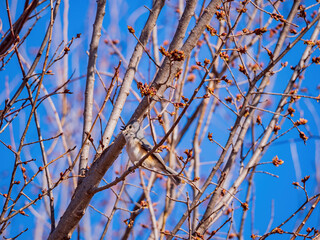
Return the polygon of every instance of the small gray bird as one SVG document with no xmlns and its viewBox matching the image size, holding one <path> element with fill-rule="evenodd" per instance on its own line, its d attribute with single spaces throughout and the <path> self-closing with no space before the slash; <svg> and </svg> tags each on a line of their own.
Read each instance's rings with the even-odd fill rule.
<svg viewBox="0 0 320 240">
<path fill-rule="evenodd" d="M 152 148 L 151 144 L 144 138 L 144 132 L 138 121 L 134 120 L 130 122 L 125 126 L 121 129 L 126 141 L 126 149 L 129 157 L 133 164 L 137 163 L 141 159 L 149 152 Z M 145 159 L 142 165 L 148 168 L 153 168 L 161 171 L 168 175 L 173 181 L 176 185 L 180 184 L 181 180 L 178 176 L 178 173 L 169 167 L 165 165 L 165 163 L 159 153 L 153 152 L 149 157 Z"/>
</svg>

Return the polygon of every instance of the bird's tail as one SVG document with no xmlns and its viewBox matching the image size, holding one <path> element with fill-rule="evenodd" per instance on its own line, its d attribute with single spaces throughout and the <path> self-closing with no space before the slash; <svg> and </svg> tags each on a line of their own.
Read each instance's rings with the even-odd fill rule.
<svg viewBox="0 0 320 240">
<path fill-rule="evenodd" d="M 165 169 L 167 173 L 173 182 L 177 185 L 179 185 L 181 183 L 181 179 L 178 177 L 178 173 L 172 169 L 170 167 L 166 166 L 166 169 Z"/>
</svg>

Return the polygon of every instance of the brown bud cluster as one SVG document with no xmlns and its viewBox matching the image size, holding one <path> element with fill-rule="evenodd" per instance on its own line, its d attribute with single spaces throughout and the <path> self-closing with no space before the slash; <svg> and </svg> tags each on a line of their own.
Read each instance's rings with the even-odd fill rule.
<svg viewBox="0 0 320 240">
<path fill-rule="evenodd" d="M 130 33 L 134 34 L 135 32 L 135 31 L 132 26 L 129 26 L 127 27 Z"/>
<path fill-rule="evenodd" d="M 159 50 L 161 54 L 162 54 L 167 57 L 172 61 L 184 61 L 185 57 L 184 52 L 180 50 L 175 49 L 170 52 L 169 52 L 164 49 L 165 48 L 161 46 Z"/>
<path fill-rule="evenodd" d="M 229 61 L 229 55 L 225 52 L 220 52 L 219 57 L 220 55 L 220 58 L 227 62 Z"/>
<path fill-rule="evenodd" d="M 306 40 L 305 39 L 304 44 L 311 46 L 315 46 L 317 44 L 313 41 L 311 40 Z"/>
<path fill-rule="evenodd" d="M 140 93 L 142 97 L 145 96 L 154 96 L 156 94 L 157 90 L 153 87 L 148 86 L 145 82 L 145 84 L 142 84 L 142 82 L 138 82 L 137 85 L 137 87 L 140 91 Z"/>
<path fill-rule="evenodd" d="M 236 8 L 236 11 L 240 13 L 245 13 L 247 10 L 247 8 L 243 7 L 241 8 Z"/>
<path fill-rule="evenodd" d="M 176 49 L 170 52 L 171 56 L 171 58 L 175 61 L 183 61 L 185 58 L 184 52 L 182 51 L 176 50 Z"/>
<path fill-rule="evenodd" d="M 246 109 L 243 115 L 245 117 L 249 116 L 250 113 L 248 109 Z"/>
<path fill-rule="evenodd" d="M 178 108 L 183 108 L 186 104 L 181 102 L 177 102 L 172 104 L 175 106 L 173 107 Z"/>
<path fill-rule="evenodd" d="M 258 71 L 260 67 L 259 66 L 257 63 L 253 64 L 249 63 L 248 66 L 248 67 L 251 71 L 256 72 Z"/>
<path fill-rule="evenodd" d="M 309 121 L 303 118 L 301 118 L 295 122 L 294 125 L 295 126 L 305 125 L 305 124 Z"/>
<path fill-rule="evenodd" d="M 181 97 L 186 104 L 189 100 L 189 99 L 183 96 L 181 96 Z"/>
<path fill-rule="evenodd" d="M 209 59 L 205 58 L 204 62 L 204 66 L 205 66 L 209 65 L 211 61 Z"/>
<path fill-rule="evenodd" d="M 320 57 L 313 57 L 312 60 L 312 62 L 316 64 L 320 64 Z"/>
<path fill-rule="evenodd" d="M 292 118 L 294 115 L 295 109 L 294 109 L 291 107 L 289 107 L 288 109 L 288 113 Z"/>
<path fill-rule="evenodd" d="M 272 230 L 272 234 L 273 233 L 283 234 L 285 232 L 280 228 L 276 227 L 276 228 Z"/>
<path fill-rule="evenodd" d="M 176 71 L 175 77 L 176 79 L 180 78 L 180 77 L 182 73 L 182 69 L 178 69 L 177 73 Z"/>
<path fill-rule="evenodd" d="M 148 208 L 148 202 L 143 200 L 140 202 L 141 207 L 144 208 Z"/>
<path fill-rule="evenodd" d="M 262 125 L 262 120 L 260 115 L 258 115 L 256 121 L 256 122 L 258 125 Z"/>
<path fill-rule="evenodd" d="M 283 16 L 281 14 L 273 13 L 271 14 L 271 18 L 276 19 L 274 20 L 278 21 L 281 20 L 279 21 L 284 21 Z"/>
<path fill-rule="evenodd" d="M 119 40 L 115 39 L 113 40 L 111 40 L 111 42 L 112 44 L 117 45 L 119 42 Z M 104 42 L 106 44 L 110 44 L 109 40 L 107 39 L 105 39 Z"/>
<path fill-rule="evenodd" d="M 296 30 L 291 28 L 289 31 L 291 34 L 297 34 L 297 31 Z"/>
<path fill-rule="evenodd" d="M 130 219 L 127 219 L 123 221 L 128 227 L 128 228 L 132 228 L 134 223 L 134 220 Z"/>
<path fill-rule="evenodd" d="M 217 30 L 210 26 L 211 25 L 206 25 L 206 28 L 209 33 L 210 31 L 211 36 L 215 36 L 217 34 Z"/>
<path fill-rule="evenodd" d="M 306 9 L 304 5 L 299 5 L 298 9 L 299 13 L 298 11 L 298 17 L 304 18 L 305 19 L 306 18 L 306 14 L 305 9 Z"/>
<path fill-rule="evenodd" d="M 217 11 L 215 12 L 216 18 L 220 21 L 224 20 L 225 14 L 225 13 L 222 9 L 221 11 Z"/>
<path fill-rule="evenodd" d="M 245 47 L 240 47 L 236 50 L 242 54 L 245 54 L 247 51 L 247 46 L 243 46 Z"/>
<path fill-rule="evenodd" d="M 187 81 L 190 82 L 194 82 L 196 78 L 196 75 L 192 73 L 193 74 L 189 74 L 187 78 Z"/>
<path fill-rule="evenodd" d="M 239 102 L 242 98 L 242 95 L 241 94 L 237 94 L 236 96 L 236 100 Z"/>
<path fill-rule="evenodd" d="M 294 186 L 298 186 L 296 187 L 300 186 L 299 182 L 294 182 L 292 183 Z"/>
<path fill-rule="evenodd" d="M 232 103 L 232 98 L 229 96 L 225 98 L 225 101 L 230 104 Z"/>
<path fill-rule="evenodd" d="M 242 203 L 241 206 L 245 212 L 246 211 L 250 208 L 249 207 L 247 203 Z"/>
<path fill-rule="evenodd" d="M 306 142 L 308 139 L 308 138 L 305 134 L 304 132 L 300 131 L 299 136 L 304 142 L 305 144 Z"/>
<path fill-rule="evenodd" d="M 257 34 L 255 35 L 260 35 L 260 37 L 263 33 L 267 32 L 267 28 L 265 27 L 261 28 L 258 28 L 254 30 L 253 29 L 253 33 Z"/>
<path fill-rule="evenodd" d="M 65 54 L 69 54 L 67 53 L 71 50 L 70 49 L 67 45 L 64 49 Z"/>
<path fill-rule="evenodd" d="M 275 134 L 278 134 L 278 132 L 281 128 L 279 125 L 275 125 L 273 131 Z"/>
<path fill-rule="evenodd" d="M 213 143 L 214 141 L 213 140 L 212 133 L 208 132 L 208 137 L 209 141 Z"/>
<path fill-rule="evenodd" d="M 308 175 L 306 176 L 302 179 L 301 180 L 302 183 L 305 183 L 309 180 L 310 176 L 311 175 Z"/>
<path fill-rule="evenodd" d="M 225 75 L 221 77 L 222 82 L 223 81 L 229 85 L 233 84 L 232 83 L 232 80 L 228 79 L 227 79 L 226 75 Z"/>
<path fill-rule="evenodd" d="M 280 165 L 281 165 L 285 162 L 277 157 L 279 156 L 275 156 L 272 160 L 273 165 L 277 167 Z"/>
<path fill-rule="evenodd" d="M 239 65 L 239 69 L 238 70 L 244 74 L 246 74 L 246 70 L 244 66 L 243 65 Z"/>
<path fill-rule="evenodd" d="M 187 158 L 192 158 L 193 152 L 193 150 L 191 149 L 187 149 L 183 152 L 187 155 Z"/>
<path fill-rule="evenodd" d="M 291 96 L 290 101 L 290 103 L 292 103 L 301 98 L 298 96 Z M 295 95 L 298 91 L 296 88 L 295 90 L 291 90 L 289 94 L 291 95 Z"/>
</svg>

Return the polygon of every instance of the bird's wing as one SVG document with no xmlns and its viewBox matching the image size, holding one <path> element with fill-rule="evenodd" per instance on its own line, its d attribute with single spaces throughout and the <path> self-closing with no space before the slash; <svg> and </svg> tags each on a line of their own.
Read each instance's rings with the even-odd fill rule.
<svg viewBox="0 0 320 240">
<path fill-rule="evenodd" d="M 152 147 L 149 142 L 145 139 L 140 139 L 142 147 L 142 148 L 148 152 L 152 150 Z M 164 168 L 164 169 L 168 169 L 167 168 L 164 161 L 159 153 L 154 153 L 156 152 L 152 153 L 153 156 L 157 158 L 159 162 Z"/>
</svg>

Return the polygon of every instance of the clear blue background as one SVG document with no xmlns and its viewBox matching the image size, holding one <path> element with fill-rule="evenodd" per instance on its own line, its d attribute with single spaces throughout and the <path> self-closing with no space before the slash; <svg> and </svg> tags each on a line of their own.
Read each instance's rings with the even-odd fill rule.
<svg viewBox="0 0 320 240">
<path fill-rule="evenodd" d="M 279 179 L 263 173 L 256 173 L 254 179 L 254 205 L 250 202 L 248 215 L 254 210 L 254 220 L 253 225 L 254 233 L 262 235 L 267 229 L 271 216 L 273 220 L 270 230 L 278 225 L 293 213 L 305 200 L 303 191 L 294 187 L 292 183 L 309 174 L 311 179 L 306 183 L 309 196 L 319 192 L 319 147 L 319 103 L 309 99 L 301 99 L 295 106 L 296 112 L 293 119 L 298 120 L 300 116 L 308 119 L 307 129 L 300 127 L 310 137 L 306 145 L 300 140 L 296 129 L 281 138 L 271 146 L 260 162 L 270 162 L 275 155 L 284 160 L 284 164 L 278 168 L 270 164 L 257 167 L 257 171 L 265 171 L 279 176 Z M 98 64 L 97 68 L 101 71 L 113 72 L 113 67 L 118 65 L 119 56 L 109 54 L 113 50 L 102 41 L 108 39 L 116 39 L 120 41 L 117 46 L 128 62 L 136 41 L 127 30 L 127 25 L 133 26 L 138 37 L 148 15 L 148 11 L 143 5 L 151 7 L 151 1 L 108 1 L 98 55 Z M 68 78 L 74 73 L 73 79 L 86 74 L 87 58 L 86 52 L 89 48 L 96 7 L 96 1 L 70 1 L 68 16 L 68 40 L 80 33 L 82 38 L 75 40 L 68 57 Z M 8 96 L 5 87 L 9 85 L 11 98 L 21 81 L 21 71 L 17 67 L 17 60 L 15 56 L 0 74 L 0 96 L 1 110 L 4 106 L 4 101 Z M 213 134 L 214 139 L 223 145 L 228 137 L 228 130 L 233 124 L 235 119 L 226 108 L 220 105 L 213 116 L 209 129 Z M 39 15 L 43 16 L 34 28 L 20 53 L 27 59 L 33 61 L 45 33 L 50 13 L 48 9 Z M 158 21 L 159 46 L 169 37 L 173 35 L 177 21 L 177 16 L 172 6 L 176 6 L 176 1 L 167 1 L 167 5 L 163 10 Z M 29 217 L 19 215 L 14 218 L 5 236 L 11 237 L 28 227 L 28 231 L 20 239 L 32 239 L 35 233 L 36 219 L 30 211 L 26 210 Z M 0 190 L 1 194 L 6 192 L 14 160 L 13 155 L 4 145 L 0 144 L 0 151 L 2 155 Z M 319 66 L 312 65 L 307 70 L 302 86 L 308 88 L 306 95 L 319 96 Z M 72 91 L 73 95 L 67 95 L 68 102 L 78 108 L 83 106 L 83 97 L 85 86 L 85 78 L 81 78 L 69 84 L 68 88 Z M 202 163 L 216 161 L 219 156 L 220 150 L 217 146 L 205 138 L 202 146 L 201 159 Z M 271 82 L 275 82 L 274 88 L 269 91 L 281 93 L 290 79 L 292 72 L 288 67 L 271 78 Z M 64 1 L 62 3 L 55 23 L 52 50 L 51 55 L 63 38 L 62 34 Z M 138 70 L 143 73 L 144 79 L 137 73 L 136 78 L 143 82 L 151 82 L 155 70 L 148 58 L 144 55 Z M 109 237 L 122 236 L 122 231 L 125 227 L 123 220 L 130 217 L 127 212 L 117 213 L 113 221 Z M 114 196 L 103 191 L 93 198 L 92 205 L 101 210 L 108 204 L 113 204 Z M 306 45 L 301 42 L 282 60 L 289 62 L 288 66 L 296 66 Z M 17 120 L 13 122 L 12 126 L 16 145 L 24 126 L 20 124 L 28 117 L 29 109 L 20 114 Z M 101 216 L 89 208 L 92 226 L 91 233 L 93 239 L 100 237 L 101 232 L 94 231 L 104 226 L 94 226 L 95 222 L 100 224 Z M 193 124 L 179 146 L 181 156 L 185 149 L 192 148 L 192 142 L 195 124 Z M 25 161 L 30 156 L 40 162 L 35 164 L 41 167 L 41 155 L 39 146 L 35 145 L 29 150 L 25 150 L 22 156 Z M 153 189 L 159 195 L 151 195 L 153 201 L 158 203 L 159 208 L 163 206 L 164 196 L 160 195 L 165 181 L 157 181 Z M 66 80 L 60 72 L 55 72 L 54 76 L 45 78 L 44 84 L 49 90 L 53 90 L 57 85 L 55 81 Z M 121 115 L 125 122 L 129 119 L 137 104 L 131 94 L 128 98 L 126 110 Z M 127 157 L 124 152 L 106 177 L 107 181 L 111 181 L 115 176 L 114 171 L 125 165 Z M 10 7 L 14 21 L 19 17 L 23 7 L 22 1 L 10 1 Z M 166 229 L 171 230 L 182 214 L 185 209 L 184 205 L 176 203 L 176 218 L 171 217 Z M 319 229 L 320 223 L 319 206 L 305 225 Z M 299 221 L 306 215 L 305 210 L 284 226 L 282 230 L 295 230 Z M 0 1 L 0 16 L 3 24 L 2 31 L 8 30 L 8 25 L 5 2 Z M 78 150 L 82 134 L 82 125 L 75 125 L 72 137 Z M 55 134 L 56 126 L 45 125 L 45 119 L 42 124 L 44 137 L 49 137 Z M 25 142 L 37 141 L 37 136 L 35 127 L 32 123 Z M 150 224 L 148 212 L 145 212 L 138 218 L 136 224 Z M 11 139 L 9 128 L 0 135 L 0 139 L 10 145 Z M 251 216 L 248 216 L 246 223 L 245 239 L 249 239 L 251 232 Z M 201 168 L 202 181 L 214 165 L 210 163 Z M 100 106 L 104 96 L 104 90 L 100 88 L 96 90 L 96 100 Z M 135 201 L 142 192 L 133 187 L 127 187 Z M 56 206 L 66 206 L 69 200 L 57 195 Z M 200 52 L 198 59 L 210 58 L 210 54 L 204 46 Z M 243 183 L 238 196 L 243 201 L 247 184 Z M 266 127 L 272 114 L 263 113 L 263 122 Z M 187 84 L 185 96 L 190 97 L 194 89 Z M 67 121 L 81 123 L 82 119 L 72 120 L 83 113 L 75 116 L 70 115 Z M 129 177 L 129 181 L 138 183 L 138 172 Z M 293 162 L 293 158 L 297 158 L 300 169 L 296 173 Z M 281 133 L 292 126 L 288 120 L 279 132 Z M 227 217 L 226 215 L 210 229 L 215 230 Z M 273 235 L 269 239 L 288 239 L 288 236 Z M 242 211 L 237 209 L 234 216 L 237 224 Z M 39 112 L 44 120 L 47 113 L 44 108 L 40 108 Z M 268 32 L 264 39 L 264 46 L 273 40 L 268 38 Z M 106 119 L 111 111 L 109 105 L 104 112 Z M 297 147 L 297 155 L 292 156 L 291 147 Z M 268 59 L 264 51 L 261 61 L 267 63 Z M 55 95 L 54 100 L 59 107 L 60 97 Z M 226 90 L 221 89 L 221 98 L 227 96 Z M 43 207 L 35 207 L 41 215 L 44 211 Z M 24 91 L 19 98 L 27 97 L 28 92 Z M 236 78 L 239 82 L 246 79 L 240 75 Z M 287 8 L 281 8 L 282 13 L 287 16 Z M 29 194 L 36 194 L 36 189 L 29 189 Z M 64 210 L 60 210 L 59 214 L 56 218 L 57 222 Z M 274 96 L 270 98 L 275 102 L 280 98 Z M 195 109 L 191 107 L 187 114 L 190 115 Z M 314 113 L 318 116 L 313 116 L 310 107 L 315 108 Z M 110 78 L 103 77 L 108 86 Z M 121 68 L 120 76 L 123 77 L 125 70 Z M 318 48 L 312 56 L 319 56 Z M 61 65 L 52 70 L 62 70 Z M 230 87 L 231 92 L 236 92 L 235 87 Z M 158 130 L 158 135 L 163 137 L 163 132 Z M 100 86 L 99 81 L 96 77 L 96 86 Z M 239 203 L 235 203 L 235 208 L 240 208 Z M 195 24 L 193 20 L 190 25 L 190 29 Z M 50 143 L 45 143 L 46 148 L 50 147 Z M 311 35 L 307 35 L 302 39 L 308 39 Z M 35 183 L 41 184 L 39 177 Z M 220 231 L 228 231 L 226 226 Z M 23 27 L 22 33 L 26 31 L 27 27 Z M 289 7 L 291 3 L 287 2 L 285 6 Z M 94 134 L 99 134 L 98 128 Z M 251 139 L 246 139 L 248 145 Z M 214 17 L 212 25 L 216 23 Z M 45 232 L 49 232 L 49 225 Z M 26 25 L 29 27 L 33 21 Z M 304 4 L 310 4 L 309 0 Z M 62 60 L 56 64 L 62 64 Z M 105 126 L 105 120 L 101 123 Z M 72 239 L 76 239 L 75 233 Z M 48 220 L 47 216 L 42 217 Z"/>
</svg>

